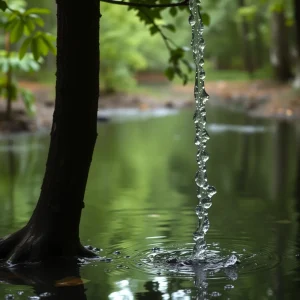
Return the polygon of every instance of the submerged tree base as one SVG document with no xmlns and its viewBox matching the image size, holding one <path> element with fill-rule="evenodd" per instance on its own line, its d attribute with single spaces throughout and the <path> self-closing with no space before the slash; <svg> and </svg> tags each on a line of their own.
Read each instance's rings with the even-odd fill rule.
<svg viewBox="0 0 300 300">
<path fill-rule="evenodd" d="M 73 242 L 69 240 L 59 244 L 56 239 L 44 234 L 37 234 L 32 226 L 26 226 L 18 231 L 1 239 L 0 240 L 0 262 L 6 265 L 10 265 L 32 263 L 42 262 L 50 259 L 59 257 L 72 258 L 80 257 L 81 258 L 96 258 L 98 255 L 91 250 L 84 247 L 79 240 Z"/>
</svg>

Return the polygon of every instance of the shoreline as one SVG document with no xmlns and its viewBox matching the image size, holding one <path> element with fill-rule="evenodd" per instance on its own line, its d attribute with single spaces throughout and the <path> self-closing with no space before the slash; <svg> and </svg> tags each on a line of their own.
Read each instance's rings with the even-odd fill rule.
<svg viewBox="0 0 300 300">
<path fill-rule="evenodd" d="M 251 117 L 260 118 L 278 119 L 283 120 L 292 121 L 300 119 L 300 93 L 295 91 L 287 84 L 284 85 L 268 81 L 236 82 L 224 81 L 206 82 L 206 90 L 210 96 L 212 105 L 222 107 L 226 109 L 242 111 Z M 132 93 L 122 93 L 108 94 L 100 93 L 98 109 L 108 109 L 134 108 L 143 113 L 157 108 L 172 109 L 194 108 L 193 85 L 188 85 L 184 86 L 178 85 L 165 84 L 163 85 L 142 86 Z M 24 104 L 20 101 L 12 102 L 13 116 L 12 121 L 5 121 L 5 102 L 0 100 L 0 134 L 5 134 L 21 132 L 34 132 L 42 130 L 49 130 L 51 127 L 54 108 L 54 86 L 40 84 L 32 82 L 21 82 L 20 85 L 27 88 L 33 92 L 36 97 L 36 116 L 31 118 L 26 115 Z"/>
</svg>

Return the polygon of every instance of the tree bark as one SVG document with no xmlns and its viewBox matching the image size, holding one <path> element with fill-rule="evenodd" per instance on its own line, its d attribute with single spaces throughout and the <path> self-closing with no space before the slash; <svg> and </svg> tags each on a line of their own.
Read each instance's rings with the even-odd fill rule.
<svg viewBox="0 0 300 300">
<path fill-rule="evenodd" d="M 45 174 L 38 203 L 30 220 L 26 226 L 18 232 L 0 241 L 0 257 L 13 262 L 39 261 L 55 256 L 82 256 L 91 254 L 81 246 L 79 236 L 79 227 L 82 209 L 84 205 L 84 195 L 94 147 L 97 135 L 97 115 L 99 91 L 99 25 L 100 13 L 99 0 L 91 0 L 84 2 L 80 0 L 57 0 L 57 62 L 56 85 L 56 97 L 51 134 L 51 139 Z"/>
<path fill-rule="evenodd" d="M 271 36 L 272 42 L 270 54 L 271 63 L 273 67 L 274 71 L 274 75 L 275 79 L 284 82 L 290 80 L 292 76 L 290 61 L 289 45 L 288 38 L 288 32 L 287 28 L 285 24 L 285 19 L 284 10 L 280 11 L 276 11 L 272 12 L 271 27 Z"/>
</svg>

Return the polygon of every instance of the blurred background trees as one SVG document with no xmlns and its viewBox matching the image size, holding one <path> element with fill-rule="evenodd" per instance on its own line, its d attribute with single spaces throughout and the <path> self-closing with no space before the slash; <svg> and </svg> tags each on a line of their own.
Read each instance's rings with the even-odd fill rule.
<svg viewBox="0 0 300 300">
<path fill-rule="evenodd" d="M 204 19 L 207 26 L 205 31 L 206 49 L 206 70 L 208 74 L 208 79 L 220 79 L 255 78 L 270 78 L 283 82 L 292 81 L 300 71 L 299 62 L 299 26 L 297 20 L 297 8 L 299 4 L 297 0 L 217 0 L 215 1 L 202 1 L 202 10 L 205 14 Z M 161 74 L 165 72 L 169 78 L 179 75 L 184 82 L 187 78 L 181 74 L 187 74 L 191 67 L 191 60 L 190 53 L 186 52 L 190 42 L 190 28 L 188 22 L 188 11 L 185 7 L 174 8 L 145 10 L 141 8 L 116 5 L 102 1 L 101 6 L 101 89 L 106 92 L 119 91 L 128 91 L 134 87 L 138 73 L 147 72 Z M 28 7 L 41 7 L 49 9 L 51 13 L 43 17 L 46 31 L 55 33 L 55 3 L 51 0 L 27 0 Z M 42 69 L 43 78 L 48 79 L 47 73 L 53 73 L 55 65 L 55 58 L 50 56 L 45 59 L 45 63 Z M 161 0 L 155 3 L 175 3 L 179 1 Z M 1 49 L 5 48 L 5 41 L 1 39 Z M 146 12 L 151 13 L 145 17 Z"/>
</svg>

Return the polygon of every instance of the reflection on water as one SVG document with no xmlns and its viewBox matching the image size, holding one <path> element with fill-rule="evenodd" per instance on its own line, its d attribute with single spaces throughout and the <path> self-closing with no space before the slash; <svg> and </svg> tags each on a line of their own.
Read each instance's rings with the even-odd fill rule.
<svg viewBox="0 0 300 300">
<path fill-rule="evenodd" d="M 243 255 L 245 260 L 235 267 L 217 270 L 206 270 L 200 267 L 187 274 L 176 273 L 146 265 L 143 260 L 155 249 L 174 249 L 192 244 L 191 235 L 195 227 L 194 209 L 196 192 L 193 179 L 195 171 L 194 131 L 191 112 L 186 111 L 172 116 L 103 124 L 99 125 L 99 135 L 86 194 L 86 204 L 81 229 L 81 235 L 84 242 L 100 248 L 103 261 L 81 262 L 81 269 L 45 267 L 43 272 L 5 274 L 0 271 L 0 279 L 14 284 L 0 286 L 0 299 L 9 294 L 14 295 L 15 299 L 26 299 L 30 296 L 39 295 L 47 291 L 52 293 L 51 299 L 197 299 L 219 298 L 224 299 L 296 299 L 300 291 L 300 258 L 299 191 L 298 184 L 300 176 L 299 149 L 296 142 L 299 132 L 296 125 L 283 122 L 264 121 L 247 118 L 241 114 L 226 112 L 214 108 L 209 111 L 210 124 L 208 128 L 211 138 L 208 149 L 211 158 L 207 166 L 211 183 L 219 189 L 210 212 L 211 227 L 206 242 L 221 253 Z M 6 234 L 21 226 L 29 219 L 39 194 L 48 146 L 48 135 L 22 135 L 14 137 L 1 137 L 0 145 L 0 236 Z M 67 277 L 76 277 L 68 283 L 77 283 L 81 275 L 81 284 L 66 288 L 57 287 L 55 283 Z"/>
</svg>

